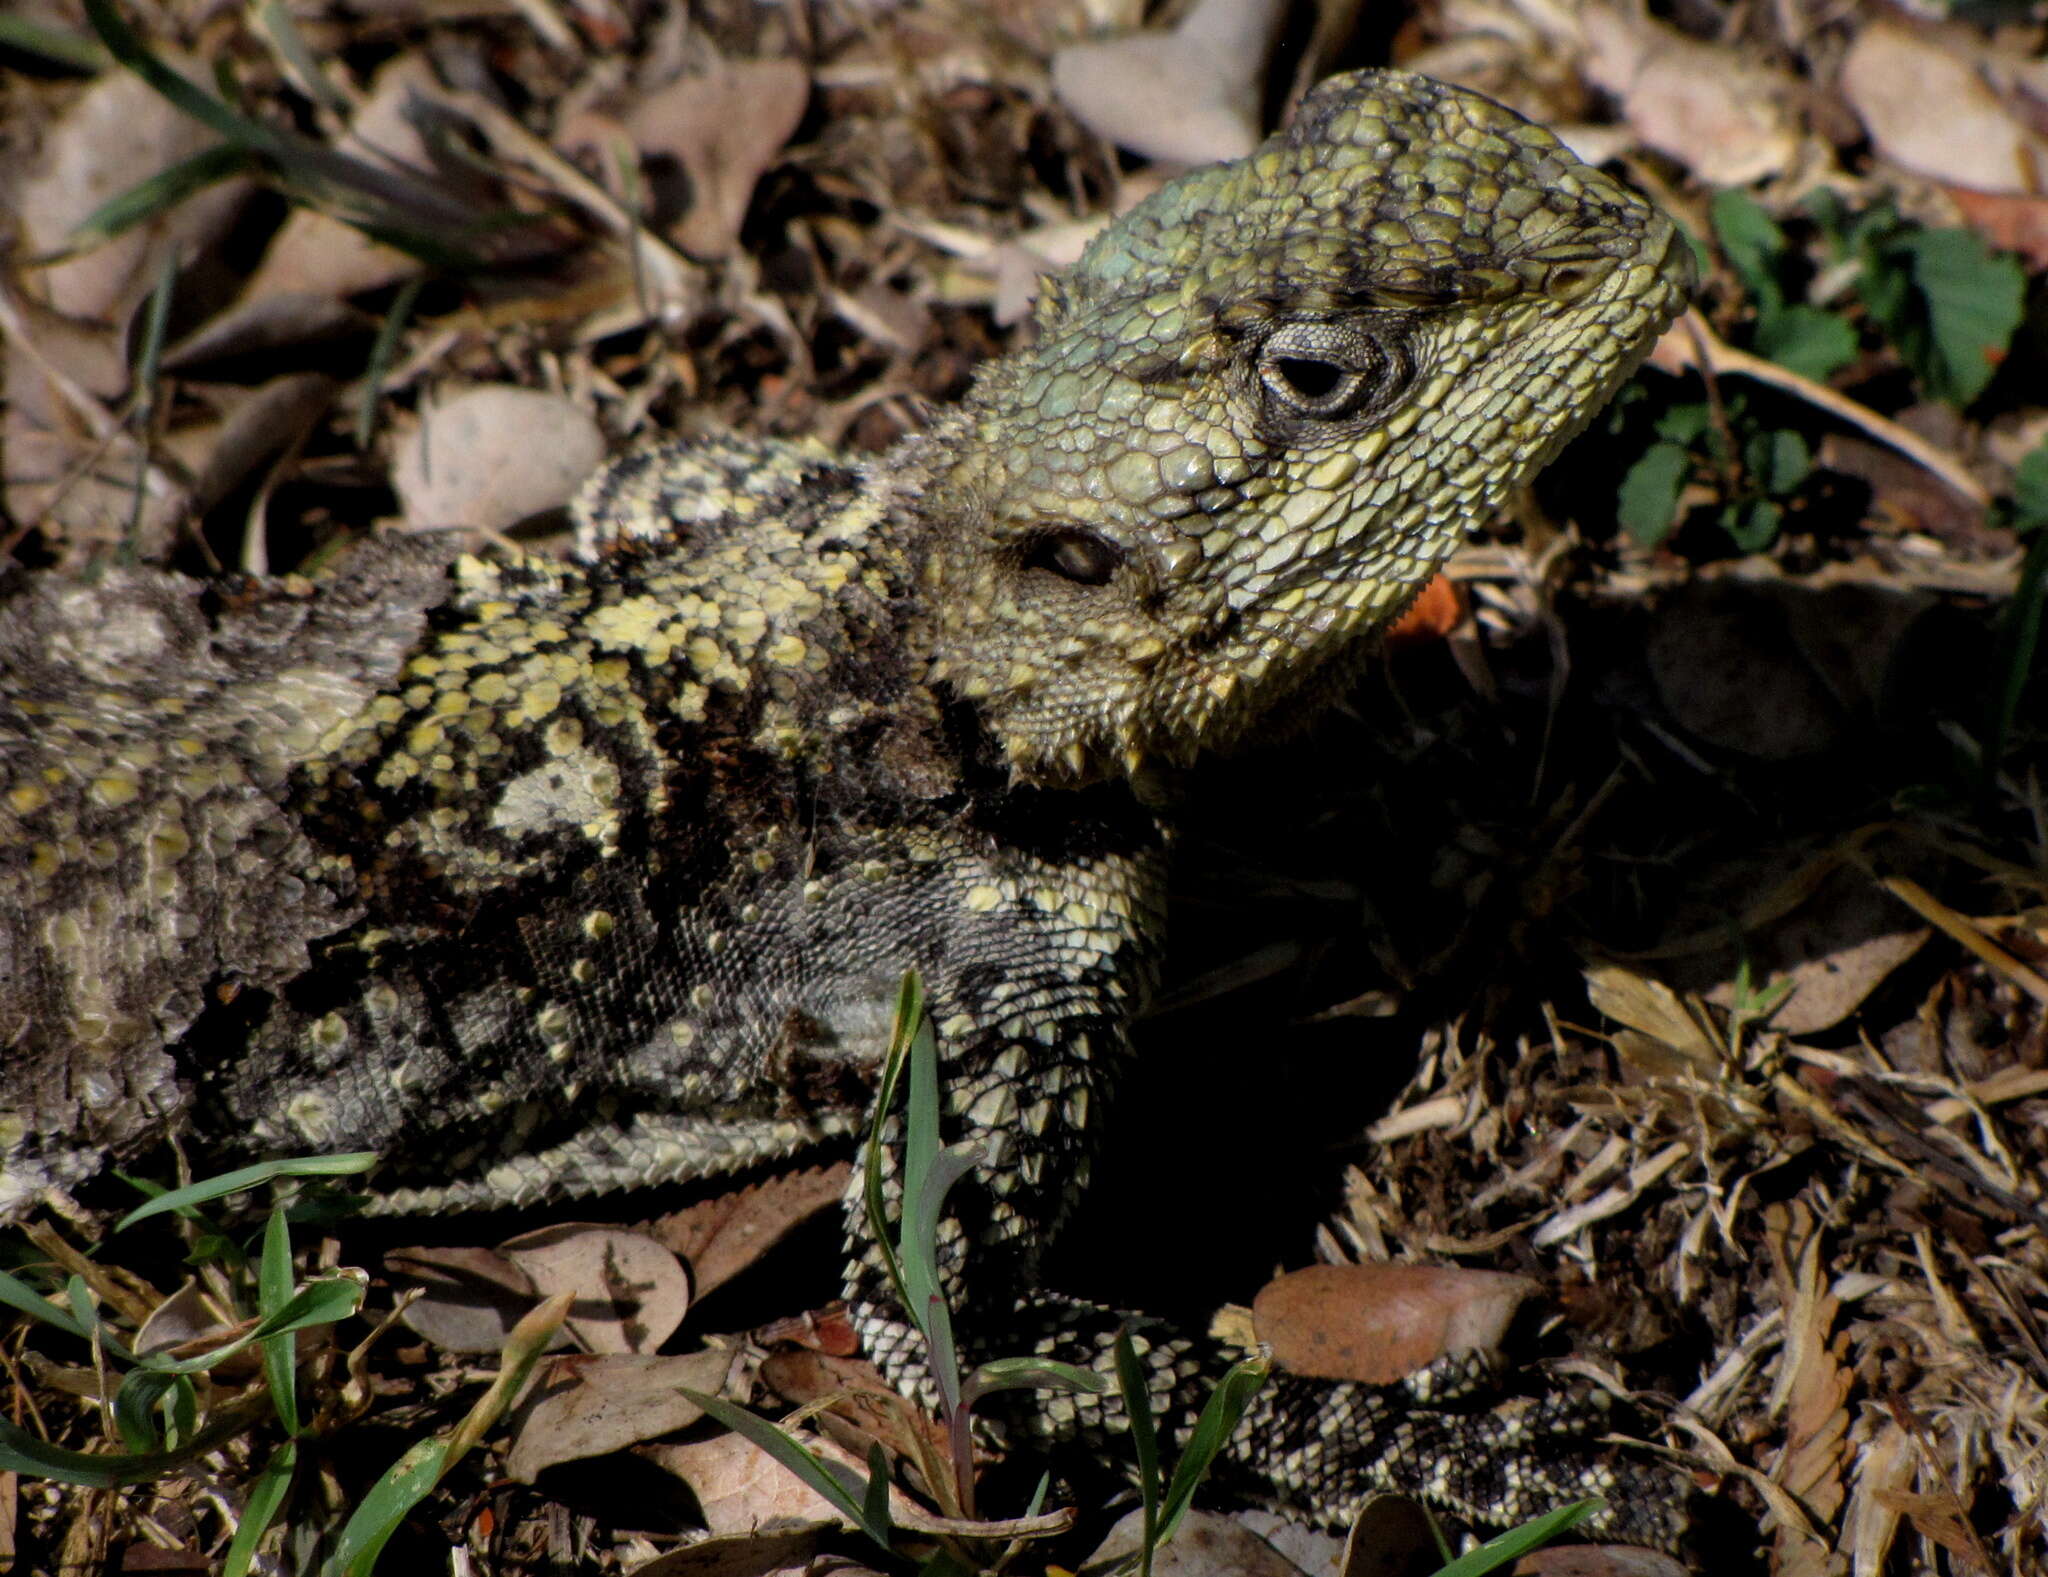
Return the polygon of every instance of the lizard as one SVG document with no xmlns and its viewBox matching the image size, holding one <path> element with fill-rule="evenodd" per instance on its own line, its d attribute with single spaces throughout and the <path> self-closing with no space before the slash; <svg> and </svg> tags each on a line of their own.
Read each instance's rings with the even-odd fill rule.
<svg viewBox="0 0 2048 1577">
<path fill-rule="evenodd" d="M 873 460 L 786 439 L 667 440 L 626 452 L 583 488 L 572 558 L 461 554 L 438 532 L 371 538 L 324 578 L 197 580 L 131 567 L 83 580 L 9 570 L 0 597 L 0 1209 L 16 1216 L 174 1126 L 220 1157 L 370 1149 L 380 1210 L 527 1207 L 777 1162 L 862 1132 L 900 975 L 920 971 L 943 1048 L 946 1120 L 984 1153 L 941 1223 L 941 1264 L 965 1347 L 1106 1366 L 1121 1316 L 1043 1290 L 1037 1265 L 1078 1205 L 1161 954 L 1173 773 L 1310 715 L 1341 691 L 1444 557 L 1600 410 L 1686 300 L 1691 255 L 1665 215 L 1484 96 L 1404 72 L 1373 69 L 1324 82 L 1254 155 L 1181 175 L 1109 227 L 1041 297 L 1030 343 L 980 369 L 962 401 Z M 1441 1365 L 1397 1387 L 1276 1376 L 1239 1425 L 1227 1470 L 1249 1492 L 1330 1521 L 1380 1485 L 1411 1491 L 1480 1526 L 1521 1519 L 1590 1487 L 1617 1490 L 1607 1526 L 1668 1543 L 1671 1499 L 1574 1442 L 1586 1409 L 1472 1410 Z M 916 1391 L 926 1355 L 880 1279 L 856 1189 L 847 1211 L 845 1292 L 856 1330 L 891 1383 Z M 1158 1406 L 1191 1417 L 1222 1360 L 1198 1337 L 1141 1341 Z M 1116 1401 L 1056 1396 L 1005 1418 L 1017 1439 L 1094 1437 L 1119 1425 Z"/>
</svg>

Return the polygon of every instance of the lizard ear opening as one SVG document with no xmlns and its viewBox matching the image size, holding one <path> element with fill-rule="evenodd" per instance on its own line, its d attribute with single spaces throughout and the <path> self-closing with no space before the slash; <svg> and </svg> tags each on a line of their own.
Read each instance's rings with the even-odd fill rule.
<svg viewBox="0 0 2048 1577">
<path fill-rule="evenodd" d="M 1095 532 L 1077 528 L 1061 528 L 1040 533 L 1031 543 L 1023 562 L 1027 569 L 1044 571 L 1074 584 L 1090 587 L 1103 586 L 1111 580 L 1124 560 L 1123 550 Z"/>
</svg>

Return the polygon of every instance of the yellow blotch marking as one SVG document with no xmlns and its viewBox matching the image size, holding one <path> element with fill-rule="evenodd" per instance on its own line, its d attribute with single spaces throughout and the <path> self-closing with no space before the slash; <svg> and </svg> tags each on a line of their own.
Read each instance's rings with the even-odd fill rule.
<svg viewBox="0 0 2048 1577">
<path fill-rule="evenodd" d="M 8 791 L 8 803 L 18 814 L 28 815 L 44 807 L 49 801 L 49 794 L 40 785 L 25 783 L 16 786 Z"/>
<path fill-rule="evenodd" d="M 93 799 L 103 806 L 113 808 L 130 803 L 138 797 L 141 786 L 136 778 L 126 773 L 110 772 L 94 780 L 90 791 Z"/>
<path fill-rule="evenodd" d="M 986 884 L 980 884 L 970 889 L 965 900 L 967 908 L 973 912 L 982 913 L 990 912 L 999 906 L 1002 900 L 1002 895 L 996 887 Z"/>
</svg>

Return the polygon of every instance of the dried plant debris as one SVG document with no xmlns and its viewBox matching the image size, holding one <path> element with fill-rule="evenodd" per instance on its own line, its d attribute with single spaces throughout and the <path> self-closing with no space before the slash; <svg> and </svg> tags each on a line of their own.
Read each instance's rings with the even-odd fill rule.
<svg viewBox="0 0 2048 1577">
<path fill-rule="evenodd" d="M 134 561 L 207 575 L 316 575 L 375 532 L 455 526 L 565 550 L 560 506 L 602 453 L 639 435 L 738 428 L 876 450 L 915 430 L 988 356 L 1027 333 L 1039 279 L 1185 162 L 1249 147 L 1310 74 L 1342 63 L 1407 63 L 1479 87 L 1645 187 L 1697 242 L 1706 281 L 1657 360 L 1544 480 L 1456 562 L 1371 678 L 1318 735 L 1220 766 L 1198 786 L 1176 898 L 1180 974 L 1145 1032 L 1133 1101 L 1150 1102 L 1160 1138 L 1119 1159 L 1074 1257 L 1206 1307 L 1251 1299 L 1281 1262 L 1294 1270 L 1224 1322 L 1317 1371 L 1375 1374 L 1479 1352 L 1528 1394 L 1594 1386 L 1613 1396 L 1615 1425 L 1693 1464 L 1710 1539 L 1699 1570 L 1792 1575 L 2048 1574 L 2048 709 L 2039 672 L 2048 499 L 2048 24 L 2028 9 L 1558 5 L 1549 0 L 975 6 L 844 1 L 110 8 L 161 71 L 154 86 L 94 39 L 83 0 L 43 0 L 10 16 L 0 77 L 8 277 L 0 282 L 0 562 L 76 573 Z M 324 1267 L 377 1266 L 364 1316 L 300 1335 L 305 1467 L 257 1561 L 305 1561 L 405 1448 L 447 1437 L 497 1373 L 498 1356 L 556 1287 L 575 1294 L 501 1426 L 401 1526 L 384 1567 L 684 1574 L 865 1570 L 837 1511 L 681 1392 L 791 1399 L 859 1472 L 870 1443 L 896 1460 L 943 1458 L 948 1443 L 852 1355 L 831 1286 L 730 1322 L 788 1318 L 729 1346 L 713 1343 L 734 1300 L 775 1295 L 742 1273 L 839 1205 L 845 1171 L 821 1169 L 620 1208 L 644 1224 L 420 1223 L 420 1247 L 347 1216 L 303 1249 Z M 282 1441 L 265 1408 L 180 1476 L 87 1491 L 0 1471 L 0 1563 L 21 1570 L 219 1569 Z M 50 1226 L 6 1245 L 4 1263 L 65 1301 L 71 1277 L 143 1352 L 211 1351 L 245 1333 L 233 1222 L 195 1222 L 168 1248 Z M 129 1451 L 108 1368 L 24 1316 L 0 1325 L 9 1424 L 74 1451 Z M 1367 1571 L 1370 1546 L 1428 1561 L 1399 1507 L 1370 1508 L 1341 1567 L 1333 1552 L 1199 1522 L 1157 1569 L 1208 1539 L 1227 1569 Z M 1579 1546 L 1530 1556 L 1518 1570 L 1670 1576 L 1664 1557 Z M 253 1345 L 194 1382 L 211 1403 L 254 1388 L 266 1358 Z M 1052 1560 L 1077 1569 L 1123 1507 L 1083 1506 Z M 1311 1199 L 1344 1205 L 1304 1270 Z"/>
</svg>

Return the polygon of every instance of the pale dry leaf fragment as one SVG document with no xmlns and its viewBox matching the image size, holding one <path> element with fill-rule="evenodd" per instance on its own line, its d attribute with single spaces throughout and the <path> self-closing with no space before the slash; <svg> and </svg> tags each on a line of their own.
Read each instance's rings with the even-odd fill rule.
<svg viewBox="0 0 2048 1577">
<path fill-rule="evenodd" d="M 652 1443 L 636 1448 L 639 1454 L 690 1485 L 707 1527 L 714 1534 L 736 1534 L 764 1528 L 845 1523 L 834 1506 L 772 1457 L 738 1433 L 727 1433 L 702 1441 Z M 793 1436 L 817 1455 L 866 1476 L 866 1468 L 830 1441 L 804 1431 Z"/>
<path fill-rule="evenodd" d="M 1842 1476 L 1849 1420 L 1846 1404 L 1853 1378 L 1843 1364 L 1849 1338 L 1834 1331 L 1840 1301 L 1825 1286 L 1820 1261 L 1822 1236 L 1803 1207 L 1773 1207 L 1765 1213 L 1785 1311 L 1785 1343 L 1771 1397 L 1772 1409 L 1784 1414 L 1784 1443 L 1770 1476 L 1825 1525 L 1830 1525 L 1845 1501 Z M 1776 1540 L 1776 1571 L 1798 1577 L 1827 1577 L 1847 1564 L 1802 1526 L 1766 1518 Z M 1796 1269 L 1790 1271 L 1789 1239 L 1804 1234 Z"/>
<path fill-rule="evenodd" d="M 2038 194 L 2043 173 L 2048 171 L 2048 140 L 2027 127 L 1992 90 L 1972 62 L 1948 50 L 1934 38 L 1879 17 L 1860 29 L 1841 67 L 1840 87 L 1881 154 L 1922 176 L 1982 191 Z"/>
<path fill-rule="evenodd" d="M 818 1524 L 772 1531 L 719 1535 L 669 1552 L 631 1570 L 628 1577 L 786 1577 L 813 1573 L 813 1561 L 827 1533 L 835 1531 L 836 1524 Z M 851 1568 L 834 1567 L 832 1577 L 855 1577 Z"/>
<path fill-rule="evenodd" d="M 1859 1453 L 1843 1523 L 1843 1550 L 1851 1558 L 1851 1577 L 1880 1577 L 1897 1535 L 1902 1510 L 1892 1497 L 1909 1489 L 1916 1474 L 1916 1451 L 1909 1433 L 1895 1420 L 1887 1420 L 1877 1437 L 1864 1443 Z"/>
<path fill-rule="evenodd" d="M 732 1354 L 714 1347 L 672 1356 L 629 1353 L 558 1357 L 544 1366 L 513 1424 L 505 1471 L 514 1480 L 531 1484 L 542 1470 L 558 1463 L 606 1454 L 686 1428 L 702 1416 L 702 1409 L 682 1394 L 682 1388 L 716 1395 L 732 1363 Z"/>
<path fill-rule="evenodd" d="M 500 1250 L 526 1274 L 542 1296 L 567 1291 L 576 1299 L 564 1324 L 587 1350 L 600 1353 L 648 1353 L 658 1348 L 679 1326 L 689 1305 L 689 1276 L 674 1254 L 644 1234 L 601 1225 L 564 1223 L 522 1234 L 499 1245 Z"/>
<path fill-rule="evenodd" d="M 792 59 L 726 61 L 707 73 L 682 77 L 642 99 L 623 117 L 626 129 L 643 155 L 669 157 L 681 166 L 691 185 L 689 208 L 673 232 L 677 246 L 696 259 L 710 260 L 726 256 L 736 245 L 757 182 L 800 124 L 811 92 L 808 74 Z"/>
<path fill-rule="evenodd" d="M 175 1293 L 158 1304 L 136 1332 L 132 1345 L 135 1352 L 141 1355 L 171 1354 L 185 1344 L 225 1337 L 230 1327 L 216 1304 L 196 1280 L 186 1280 Z"/>
<path fill-rule="evenodd" d="M 1052 77 L 1055 93 L 1092 132 L 1145 157 L 1187 165 L 1242 157 L 1258 145 L 1264 70 L 1287 8 L 1278 0 L 1199 0 L 1176 27 L 1068 44 L 1053 56 Z"/>
<path fill-rule="evenodd" d="M 1586 53 L 1583 70 L 1590 80 L 1619 99 L 1628 124 L 1644 144 L 1683 163 L 1710 186 L 1743 185 L 1785 172 L 1798 156 L 1799 136 L 1789 106 L 1794 84 L 1783 73 L 1740 58 L 1730 49 L 1694 40 L 1677 29 L 1636 12 L 1597 3 L 1579 13 Z"/>
<path fill-rule="evenodd" d="M 1703 1020 L 1678 994 L 1662 982 L 1616 963 L 1597 963 L 1583 971 L 1591 1005 L 1603 1015 L 1636 1030 L 1681 1054 L 1701 1075 L 1712 1076 L 1719 1072 L 1723 1059 L 1722 1043 Z"/>
<path fill-rule="evenodd" d="M 1496 1350 L 1517 1309 L 1541 1287 L 1527 1277 L 1457 1267 L 1405 1264 L 1314 1265 L 1276 1278 L 1261 1289 L 1252 1307 L 1256 1332 L 1283 1368 L 1312 1377 L 1389 1384 L 1453 1353 Z"/>
<path fill-rule="evenodd" d="M 1302 1569 L 1232 1517 L 1196 1508 L 1186 1514 L 1172 1536 L 1157 1552 L 1150 1567 L 1156 1577 L 1303 1577 Z M 1142 1537 L 1143 1511 L 1132 1511 L 1118 1522 L 1084 1564 L 1090 1569 L 1102 1570 L 1137 1553 Z"/>
<path fill-rule="evenodd" d="M 387 1272 L 423 1288 L 423 1294 L 401 1309 L 400 1318 L 406 1326 L 443 1351 L 459 1353 L 499 1352 L 518 1321 L 536 1303 L 537 1295 L 530 1278 L 504 1255 L 485 1247 L 403 1247 L 388 1252 L 384 1262 Z M 565 1344 L 569 1338 L 563 1333 L 557 1344 Z"/>
<path fill-rule="evenodd" d="M 505 385 L 471 387 L 432 404 L 397 449 L 392 478 L 410 527 L 464 526 L 498 531 L 529 515 L 564 505 L 605 456 L 607 446 L 601 429 L 587 413 L 562 396 Z"/>
<path fill-rule="evenodd" d="M 219 136 L 176 108 L 133 73 L 110 70 L 82 94 L 49 131 L 38 166 L 13 195 L 27 255 L 54 253 L 68 244 L 74 228 L 108 200 L 219 143 Z M 188 257 L 223 232 L 252 186 L 240 178 L 213 184 L 155 217 L 75 257 L 40 268 L 26 268 L 20 277 L 49 305 L 70 316 L 119 325 L 154 286 L 160 262 L 165 256 Z M 191 74 L 190 65 L 173 60 L 170 64 Z"/>
</svg>

